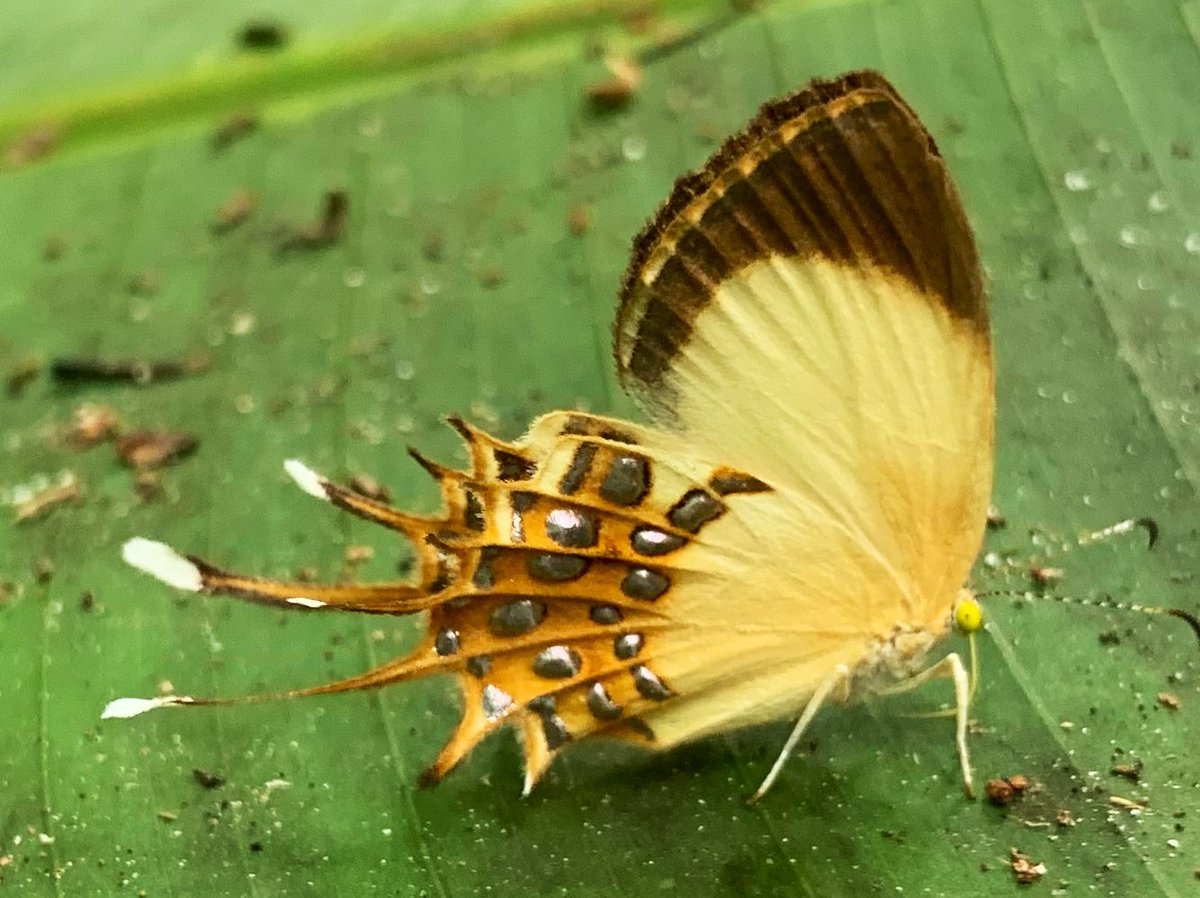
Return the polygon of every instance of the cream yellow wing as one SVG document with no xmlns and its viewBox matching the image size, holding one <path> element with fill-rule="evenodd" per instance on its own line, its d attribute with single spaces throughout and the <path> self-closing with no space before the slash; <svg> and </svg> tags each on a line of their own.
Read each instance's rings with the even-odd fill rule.
<svg viewBox="0 0 1200 898">
<path fill-rule="evenodd" d="M 872 646 L 903 628 L 940 637 L 981 542 L 991 484 L 993 440 L 993 374 L 986 304 L 972 236 L 943 159 L 919 119 L 881 76 L 863 71 L 813 85 L 762 110 L 746 131 L 728 141 L 701 171 L 679 180 L 670 198 L 637 240 L 617 317 L 616 353 L 621 381 L 666 434 L 656 449 L 664 458 L 693 456 L 749 472 L 773 489 L 740 499 L 702 534 L 709 558 L 726 576 L 722 588 L 679 595 L 672 611 L 695 626 L 681 638 L 679 658 L 659 665 L 684 698 L 646 719 L 664 742 L 797 710 L 835 664 L 862 665 Z"/>
</svg>

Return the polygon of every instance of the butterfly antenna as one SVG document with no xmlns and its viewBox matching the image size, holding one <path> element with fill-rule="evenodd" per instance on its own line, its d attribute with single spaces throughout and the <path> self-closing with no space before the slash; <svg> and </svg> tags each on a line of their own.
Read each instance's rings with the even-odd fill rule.
<svg viewBox="0 0 1200 898">
<path fill-rule="evenodd" d="M 1150 517 L 1140 517 L 1127 519 L 1093 532 L 1084 535 L 1077 540 L 1077 545 L 1085 546 L 1105 541 L 1114 536 L 1124 535 L 1140 528 L 1146 531 L 1148 538 L 1147 549 L 1153 549 L 1159 539 L 1159 527 L 1156 521 Z"/>
<path fill-rule="evenodd" d="M 1027 600 L 1050 600 L 1065 604 L 1154 615 L 1166 615 L 1178 618 L 1187 623 L 1200 643 L 1200 618 L 1185 609 L 1143 605 L 1138 603 L 1120 602 L 1109 597 L 1099 598 L 1088 598 L 1027 590 L 995 590 L 978 593 L 975 598 L 1003 597 Z M 1130 529 L 1135 525 L 1131 523 Z"/>
</svg>

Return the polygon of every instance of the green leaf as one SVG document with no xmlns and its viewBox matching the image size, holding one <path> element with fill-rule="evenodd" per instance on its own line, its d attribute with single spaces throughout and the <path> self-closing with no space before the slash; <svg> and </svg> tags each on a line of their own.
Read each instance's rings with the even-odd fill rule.
<svg viewBox="0 0 1200 898">
<path fill-rule="evenodd" d="M 0 545 L 0 883 L 22 894 L 711 894 L 724 895 L 1005 894 L 1010 846 L 1047 865 L 1043 889 L 1171 897 L 1194 892 L 1199 697 L 1195 640 L 1177 620 L 1058 604 L 989 599 L 972 749 L 979 779 L 1023 773 L 1040 786 L 1006 810 L 962 799 L 948 720 L 905 717 L 947 700 L 946 689 L 822 713 L 809 744 L 759 806 L 744 806 L 790 729 L 786 720 L 654 756 L 603 743 L 574 746 L 528 800 L 519 799 L 519 752 L 507 735 L 490 740 L 436 790 L 412 788 L 457 718 L 452 685 L 422 681 L 374 693 L 98 721 L 100 708 L 117 695 L 154 694 L 165 678 L 180 692 L 221 696 L 304 685 L 366 669 L 412 644 L 413 622 L 297 614 L 175 594 L 121 564 L 120 543 L 141 534 L 265 575 L 338 574 L 347 545 L 373 545 L 363 578 L 390 576 L 405 547 L 300 495 L 279 468 L 291 456 L 340 477 L 370 471 L 406 506 L 431 510 L 437 494 L 401 448 L 410 442 L 445 462 L 463 459 L 441 416 L 454 410 L 509 438 L 540 411 L 571 406 L 632 416 L 610 373 L 608 328 L 630 237 L 679 176 L 768 99 L 814 76 L 869 64 L 893 79 L 935 132 L 961 185 L 990 276 L 998 370 L 997 504 L 1009 521 L 987 544 L 1012 565 L 978 567 L 980 589 L 1024 586 L 1031 561 L 1065 569 L 1050 591 L 1196 609 L 1200 309 L 1191 292 L 1198 267 L 1200 4 L 1167 0 L 783 2 L 737 12 L 716 1 L 667 3 L 646 32 L 621 24 L 638 3 L 461 3 L 449 12 L 395 10 L 392 4 L 297 4 L 279 15 L 294 39 L 282 52 L 249 59 L 232 45 L 245 11 L 229 1 L 192 14 L 153 0 L 110 22 L 16 0 L 0 91 L 0 147 L 52 124 L 59 139 L 47 156 L 0 172 L 0 371 L 32 358 L 211 355 L 207 373 L 144 385 L 56 385 L 45 372 L 0 404 L 0 499 L 67 469 L 83 483 L 83 498 L 21 525 L 4 523 Z M 146 502 L 108 444 L 80 452 L 63 445 L 61 431 L 81 402 L 111 405 L 127 429 L 174 428 L 200 436 L 199 451 L 164 471 L 161 498 Z M 626 110 L 599 116 L 588 108 L 585 88 L 603 76 L 596 45 L 643 54 L 646 79 Z M 325 249 L 278 254 L 279 231 L 310 223 L 328 189 L 347 190 L 351 210 L 345 239 Z M 1138 535 L 1064 553 L 1075 535 L 1141 514 L 1156 517 L 1164 537 L 1151 553 Z M 207 138 L 224 117 L 250 105 L 263 116 L 256 131 L 218 153 Z M 259 198 L 251 219 L 219 236 L 208 228 L 214 210 L 240 187 Z M 1107 772 L 1136 758 L 1145 764 L 1137 784 Z M 1139 815 L 1111 805 L 1111 795 L 1146 803 Z M 1178 712 L 1157 704 L 1161 690 L 1180 697 Z M 569 225 L 577 209 L 590 213 L 584 234 Z M 206 789 L 194 768 L 225 780 Z"/>
</svg>

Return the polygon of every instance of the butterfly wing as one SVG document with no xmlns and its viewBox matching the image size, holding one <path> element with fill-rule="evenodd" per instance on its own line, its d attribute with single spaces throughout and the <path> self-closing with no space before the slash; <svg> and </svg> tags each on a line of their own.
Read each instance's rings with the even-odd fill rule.
<svg viewBox="0 0 1200 898">
<path fill-rule="evenodd" d="M 899 625 L 940 635 L 981 542 L 991 484 L 994 406 L 989 324 L 979 265 L 961 203 L 936 145 L 913 112 L 878 73 L 861 72 L 819 83 L 765 107 L 743 133 L 729 140 L 701 170 L 684 178 L 637 240 L 618 311 L 615 348 L 620 379 L 648 414 L 687 451 L 752 473 L 774 489 L 737 505 L 736 513 L 706 532 L 707 539 L 751 560 L 738 570 L 722 600 L 700 596 L 683 614 L 736 628 L 751 619 L 779 629 L 768 649 L 747 644 L 706 683 L 714 664 L 675 678 L 681 690 L 708 697 L 690 709 L 680 704 L 650 725 L 686 734 L 800 706 L 832 664 L 861 662 L 871 642 L 888 636 Z"/>
</svg>

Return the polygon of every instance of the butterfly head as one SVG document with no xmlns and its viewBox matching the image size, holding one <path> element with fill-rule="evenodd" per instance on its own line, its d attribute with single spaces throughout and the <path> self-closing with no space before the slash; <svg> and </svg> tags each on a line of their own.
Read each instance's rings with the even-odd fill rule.
<svg viewBox="0 0 1200 898">
<path fill-rule="evenodd" d="M 952 617 L 955 628 L 964 635 L 970 635 L 981 629 L 983 625 L 982 609 L 974 593 L 970 590 L 964 587 L 959 592 L 952 610 Z"/>
</svg>

